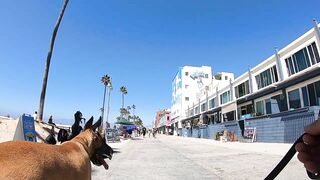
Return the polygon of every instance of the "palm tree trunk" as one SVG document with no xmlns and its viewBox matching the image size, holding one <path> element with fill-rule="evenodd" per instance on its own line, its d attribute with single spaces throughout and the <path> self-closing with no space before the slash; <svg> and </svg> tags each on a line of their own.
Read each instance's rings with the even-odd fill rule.
<svg viewBox="0 0 320 180">
<path fill-rule="evenodd" d="M 110 104 L 111 91 L 111 87 L 109 87 L 108 96 L 107 108 L 107 112 L 106 123 L 108 123 L 109 116 Z"/>
<path fill-rule="evenodd" d="M 122 110 L 124 107 L 124 93 L 122 93 Z M 121 118 L 123 118 L 123 112 L 121 112 Z"/>
<path fill-rule="evenodd" d="M 104 113 L 105 99 L 106 91 L 106 87 L 107 87 L 105 84 L 104 92 L 103 101 L 102 112 L 101 116 L 102 122 L 100 126 L 99 125 L 98 130 L 101 134 L 102 132 L 103 127 Z"/>
<path fill-rule="evenodd" d="M 53 51 L 55 40 L 59 27 L 69 0 L 64 0 L 64 3 L 62 9 L 60 13 L 57 21 L 55 25 L 53 33 L 51 39 L 49 50 L 47 56 L 46 64 L 45 67 L 45 71 L 43 79 L 42 89 L 40 97 L 40 101 L 38 113 L 38 120 L 41 121 L 43 120 L 43 114 L 45 98 L 47 85 L 49 71 L 51 59 Z"/>
</svg>

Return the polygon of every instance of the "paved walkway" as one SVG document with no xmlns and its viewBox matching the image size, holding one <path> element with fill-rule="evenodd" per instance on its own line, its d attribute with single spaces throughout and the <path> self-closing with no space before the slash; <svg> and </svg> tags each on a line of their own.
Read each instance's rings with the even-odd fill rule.
<svg viewBox="0 0 320 180">
<path fill-rule="evenodd" d="M 165 136 L 158 136 L 156 139 L 152 138 L 139 138 L 116 144 L 111 144 L 117 152 L 112 160 L 108 162 L 110 168 L 107 172 L 101 167 L 93 166 L 93 180 L 106 179 L 110 180 L 127 179 L 147 180 L 168 179 L 172 180 L 179 179 L 187 180 L 200 179 L 263 179 L 272 169 L 282 157 L 285 152 L 289 149 L 290 145 L 286 144 L 248 143 L 224 143 L 211 140 Z M 303 165 L 294 158 L 277 178 L 279 179 L 308 179 Z"/>
</svg>

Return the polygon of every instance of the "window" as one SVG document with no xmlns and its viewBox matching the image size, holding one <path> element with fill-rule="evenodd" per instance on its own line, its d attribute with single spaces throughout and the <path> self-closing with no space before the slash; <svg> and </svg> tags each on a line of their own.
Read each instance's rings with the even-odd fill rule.
<svg viewBox="0 0 320 180">
<path fill-rule="evenodd" d="M 316 46 L 315 42 L 311 43 L 311 44 L 295 53 L 290 57 L 286 59 L 285 60 L 289 76 L 290 76 L 307 68 L 314 64 L 319 63 L 320 61 L 320 59 L 317 47 Z"/>
<path fill-rule="evenodd" d="M 228 78 L 229 77 L 225 76 L 225 80 L 228 80 Z"/>
<path fill-rule="evenodd" d="M 304 107 L 309 106 L 310 106 L 308 94 L 307 89 L 307 87 L 303 87 L 301 88 L 302 94 Z"/>
<path fill-rule="evenodd" d="M 308 94 L 309 106 L 311 106 L 320 105 L 320 81 L 310 84 L 306 87 L 308 90 Z"/>
<path fill-rule="evenodd" d="M 213 99 L 209 100 L 209 109 L 211 109 L 215 107 L 215 98 L 211 98 Z"/>
<path fill-rule="evenodd" d="M 193 116 L 194 114 L 194 112 L 192 108 L 190 111 L 189 109 L 189 116 Z"/>
<path fill-rule="evenodd" d="M 185 76 L 188 76 L 190 74 L 187 72 L 185 72 Z"/>
<path fill-rule="evenodd" d="M 235 87 L 235 92 L 236 98 L 238 98 L 250 93 L 249 86 L 249 82 L 248 80 L 243 83 Z"/>
<path fill-rule="evenodd" d="M 235 111 L 233 111 L 223 114 L 223 120 L 226 121 L 231 121 L 235 120 Z"/>
<path fill-rule="evenodd" d="M 277 101 L 278 107 L 280 112 L 287 111 L 287 103 L 284 95 L 283 94 L 279 94 L 281 95 L 277 95 L 270 98 L 273 99 L 275 99 Z"/>
<path fill-rule="evenodd" d="M 228 91 L 226 92 L 221 95 L 220 96 L 221 104 L 224 104 L 230 101 L 231 101 L 230 91 Z"/>
<path fill-rule="evenodd" d="M 273 83 L 278 82 L 278 76 L 276 68 L 276 66 L 274 66 L 264 71 L 255 77 L 256 78 L 257 86 L 258 84 L 258 89 L 264 88 L 265 87 Z"/>
<path fill-rule="evenodd" d="M 296 109 L 301 107 L 300 95 L 299 90 L 300 89 L 298 89 L 288 92 L 289 104 L 289 108 L 292 109 Z"/>
<path fill-rule="evenodd" d="M 256 102 L 256 115 L 259 116 L 260 116 L 265 114 L 264 109 L 265 109 L 264 105 L 264 101 L 263 100 L 261 101 Z"/>
<path fill-rule="evenodd" d="M 185 101 L 189 101 L 189 97 L 185 97 Z"/>
<path fill-rule="evenodd" d="M 208 74 L 205 74 L 205 78 L 208 78 Z"/>
<path fill-rule="evenodd" d="M 272 114 L 272 110 L 270 109 L 272 109 L 271 106 L 271 100 L 270 99 L 266 99 L 265 102 L 266 114 Z"/>
<path fill-rule="evenodd" d="M 320 81 L 319 81 L 315 83 L 314 82 L 316 93 L 316 105 L 318 105 L 319 107 L 320 103 Z"/>
<path fill-rule="evenodd" d="M 199 114 L 200 113 L 199 110 L 199 106 L 198 106 L 196 107 L 195 108 L 195 114 Z"/>
<path fill-rule="evenodd" d="M 213 115 L 213 121 L 216 123 L 221 123 L 220 114 L 221 113 L 217 113 Z"/>
<path fill-rule="evenodd" d="M 188 89 L 189 85 L 185 85 L 185 89 Z"/>
<path fill-rule="evenodd" d="M 253 105 L 252 104 L 248 105 L 242 106 L 238 108 L 238 119 L 243 119 L 242 116 L 245 115 L 252 114 L 253 112 Z"/>
<path fill-rule="evenodd" d="M 203 112 L 207 110 L 207 103 L 203 103 L 202 105 L 201 103 L 201 112 Z"/>
</svg>

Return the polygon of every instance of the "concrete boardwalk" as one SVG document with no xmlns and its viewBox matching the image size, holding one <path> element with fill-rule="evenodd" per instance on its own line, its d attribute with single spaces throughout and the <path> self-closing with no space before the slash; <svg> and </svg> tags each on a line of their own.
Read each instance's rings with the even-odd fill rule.
<svg viewBox="0 0 320 180">
<path fill-rule="evenodd" d="M 143 180 L 164 179 L 181 179 L 185 180 L 202 179 L 263 179 L 281 159 L 285 152 L 289 149 L 290 145 L 286 144 L 258 143 L 232 143 L 230 142 L 224 143 L 211 140 L 165 136 L 158 136 L 156 139 L 147 137 L 145 139 L 141 138 L 137 138 L 134 140 L 129 140 L 123 143 L 111 144 L 119 152 L 114 154 L 114 158 L 108 162 L 110 168 L 106 172 L 103 167 L 99 167 L 93 166 L 93 180 L 106 179 L 110 180 L 131 179 Z M 294 157 L 291 161 L 278 177 L 277 179 L 309 179 L 302 164 Z"/>
</svg>

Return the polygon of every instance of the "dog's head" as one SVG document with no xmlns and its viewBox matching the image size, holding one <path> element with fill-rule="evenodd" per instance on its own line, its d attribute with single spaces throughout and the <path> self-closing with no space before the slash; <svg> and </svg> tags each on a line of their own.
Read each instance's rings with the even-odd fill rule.
<svg viewBox="0 0 320 180">
<path fill-rule="evenodd" d="M 93 152 L 90 158 L 91 162 L 96 165 L 99 166 L 103 165 L 106 168 L 104 169 L 108 169 L 108 165 L 105 161 L 104 159 L 108 158 L 111 160 L 113 153 L 113 149 L 109 146 L 107 145 L 105 137 L 97 131 L 98 127 L 100 126 L 102 122 L 101 117 L 99 119 L 96 123 L 92 125 L 93 121 L 93 117 L 91 117 L 85 126 L 85 131 L 89 131 L 91 133 L 92 139 L 92 147 Z"/>
</svg>

